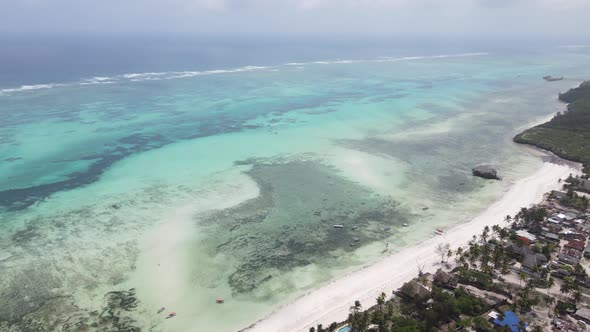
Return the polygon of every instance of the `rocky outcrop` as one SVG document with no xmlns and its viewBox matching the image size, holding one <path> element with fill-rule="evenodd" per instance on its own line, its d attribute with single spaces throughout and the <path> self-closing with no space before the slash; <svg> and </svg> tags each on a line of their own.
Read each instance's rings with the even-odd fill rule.
<svg viewBox="0 0 590 332">
<path fill-rule="evenodd" d="M 479 177 L 487 179 L 501 180 L 498 176 L 497 171 L 493 168 L 489 166 L 478 166 L 472 169 L 472 174 Z"/>
</svg>

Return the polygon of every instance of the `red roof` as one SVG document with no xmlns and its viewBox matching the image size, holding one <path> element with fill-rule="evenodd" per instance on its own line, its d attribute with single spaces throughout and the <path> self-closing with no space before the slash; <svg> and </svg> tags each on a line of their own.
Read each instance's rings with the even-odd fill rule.
<svg viewBox="0 0 590 332">
<path fill-rule="evenodd" d="M 568 248 L 564 248 L 561 252 L 561 254 L 573 257 L 580 258 L 582 257 L 582 253 L 579 251 L 574 249 Z"/>
<path fill-rule="evenodd" d="M 566 248 L 570 248 L 582 251 L 585 249 L 585 243 L 581 241 L 577 240 L 570 240 L 565 246 Z"/>
</svg>

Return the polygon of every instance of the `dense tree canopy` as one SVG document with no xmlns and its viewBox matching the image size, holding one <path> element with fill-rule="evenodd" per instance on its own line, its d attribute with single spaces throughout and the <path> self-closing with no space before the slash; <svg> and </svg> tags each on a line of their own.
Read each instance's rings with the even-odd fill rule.
<svg viewBox="0 0 590 332">
<path fill-rule="evenodd" d="M 584 82 L 580 86 L 558 96 L 562 101 L 570 103 L 566 112 L 557 114 L 551 121 L 529 129 L 515 137 L 514 140 L 519 143 L 530 144 L 551 151 L 562 158 L 584 163 L 584 173 L 590 173 L 590 82 Z"/>
</svg>

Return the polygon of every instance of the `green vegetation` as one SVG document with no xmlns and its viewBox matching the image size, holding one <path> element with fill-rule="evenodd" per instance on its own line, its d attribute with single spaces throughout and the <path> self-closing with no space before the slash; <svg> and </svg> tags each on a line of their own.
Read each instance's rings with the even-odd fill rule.
<svg viewBox="0 0 590 332">
<path fill-rule="evenodd" d="M 489 309 L 488 305 L 482 300 L 470 294 L 461 287 L 452 291 L 446 290 L 433 286 L 429 301 L 417 299 L 406 299 L 401 302 L 401 315 L 394 310 L 394 300 L 386 301 L 383 293 L 377 300 L 378 304 L 369 310 L 363 311 L 361 305 L 358 301 L 351 307 L 348 322 L 353 332 L 365 331 L 370 324 L 375 324 L 379 326 L 379 331 L 393 331 L 424 332 L 437 331 L 441 326 L 455 322 L 459 325 L 465 326 L 473 323 L 470 317 L 477 317 Z M 477 322 L 481 325 L 485 326 L 489 325 L 484 318 L 484 322 Z"/>
<path fill-rule="evenodd" d="M 567 192 L 567 196 L 560 198 L 560 203 L 564 206 L 572 207 L 581 211 L 587 210 L 589 206 L 589 201 L 585 196 L 581 196 L 577 194 L 574 190 L 580 185 L 580 180 L 578 176 L 574 177 L 570 174 L 570 176 L 566 179 L 563 187 Z"/>
<path fill-rule="evenodd" d="M 437 247 L 437 252 L 441 257 L 441 266 L 446 265 L 451 258 L 458 264 L 450 273 L 441 269 L 435 275 L 425 274 L 420 270 L 418 277 L 408 282 L 398 289 L 393 298 L 388 299 L 383 292 L 377 300 L 377 304 L 365 311 L 358 300 L 351 307 L 347 323 L 354 332 L 374 331 L 379 332 L 391 332 L 396 331 L 421 332 L 472 330 L 479 332 L 510 331 L 509 327 L 493 327 L 486 314 L 491 308 L 501 313 L 509 309 L 520 315 L 537 315 L 540 311 L 562 315 L 574 312 L 583 296 L 582 290 L 588 275 L 581 263 L 573 267 L 565 265 L 558 266 L 569 271 L 571 275 L 557 281 L 550 276 L 551 268 L 529 260 L 533 252 L 535 259 L 544 254 L 546 261 L 551 259 L 551 254 L 559 248 L 556 244 L 540 240 L 533 244 L 525 251 L 515 236 L 515 230 L 526 229 L 537 234 L 541 233 L 548 211 L 543 207 L 522 208 L 514 217 L 506 216 L 503 220 L 508 224 L 505 228 L 498 225 L 484 227 L 481 233 L 473 236 L 467 246 L 452 250 L 447 242 Z M 565 190 L 578 185 L 578 179 L 570 176 L 565 182 Z M 334 323 L 327 330 L 321 326 L 309 330 L 312 332 L 334 331 L 340 325 Z M 503 277 L 512 274 L 510 269 L 520 272 L 518 279 L 507 280 Z M 526 269 L 510 267 L 513 259 L 520 261 Z M 532 324 L 531 331 L 542 331 L 544 326 Z M 559 293 L 554 290 L 557 282 Z M 524 324 L 518 328 L 524 332 Z M 577 197 L 571 196 L 572 201 Z"/>
<path fill-rule="evenodd" d="M 548 150 L 565 159 L 583 163 L 584 167 L 584 173 L 590 173 L 590 82 L 584 82 L 579 87 L 572 89 L 565 93 L 559 95 L 560 100 L 570 103 L 566 112 L 557 114 L 553 119 L 548 122 L 529 129 L 517 135 L 513 140 L 518 143 L 533 145 Z"/>
<path fill-rule="evenodd" d="M 585 98 L 589 96 L 590 96 L 590 81 L 586 81 L 586 82 L 581 83 L 579 87 L 574 89 L 570 89 L 570 90 L 562 94 L 559 94 L 559 99 L 565 102 L 571 103 L 576 101 L 577 100 Z"/>
</svg>

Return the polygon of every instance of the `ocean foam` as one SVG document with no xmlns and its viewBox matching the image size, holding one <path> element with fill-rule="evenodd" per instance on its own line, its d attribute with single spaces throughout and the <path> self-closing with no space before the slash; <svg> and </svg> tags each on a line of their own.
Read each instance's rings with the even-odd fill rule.
<svg viewBox="0 0 590 332">
<path fill-rule="evenodd" d="M 181 71 L 159 72 L 132 73 L 113 76 L 97 76 L 74 83 L 59 83 L 31 85 L 25 85 L 15 88 L 0 89 L 0 95 L 16 93 L 28 91 L 76 85 L 84 86 L 89 85 L 108 84 L 112 84 L 128 82 L 134 82 L 167 80 L 209 75 L 238 73 L 267 70 L 272 71 L 278 71 L 280 67 L 274 66 L 245 66 L 232 69 L 227 69 L 200 71 Z M 425 59 L 477 56 L 487 55 L 490 53 L 482 52 L 472 53 L 451 54 L 426 56 L 392 57 L 383 56 L 372 59 L 360 60 L 351 60 L 343 59 L 328 61 L 317 61 L 301 63 L 297 62 L 286 63 L 285 66 L 296 66 L 296 68 L 301 69 L 306 65 L 321 65 L 342 64 L 367 63 L 405 61 Z"/>
<path fill-rule="evenodd" d="M 17 88 L 12 88 L 2 89 L 0 90 L 0 94 L 5 94 L 18 92 L 22 92 L 36 90 L 45 89 L 49 89 L 60 86 L 66 86 L 66 84 L 59 84 L 52 83 L 48 84 L 27 85 L 23 85 Z"/>
</svg>

